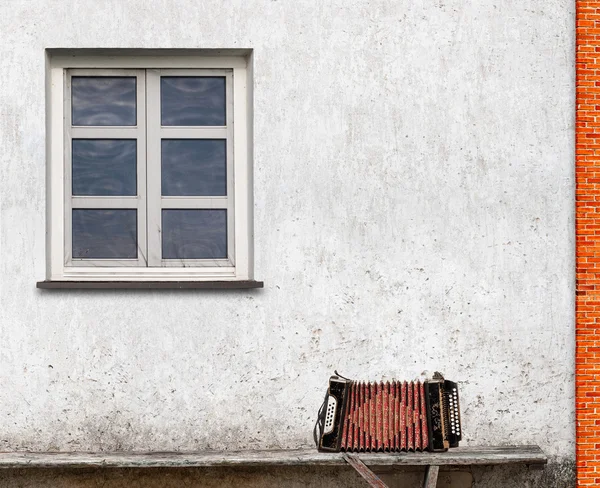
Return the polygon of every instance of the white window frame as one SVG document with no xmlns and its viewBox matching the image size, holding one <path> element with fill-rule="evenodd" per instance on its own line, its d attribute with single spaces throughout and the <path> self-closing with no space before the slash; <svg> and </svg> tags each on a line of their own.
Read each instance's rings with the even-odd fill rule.
<svg viewBox="0 0 600 488">
<path fill-rule="evenodd" d="M 252 188 L 252 92 L 249 77 L 251 68 L 249 55 L 240 51 L 186 50 L 165 52 L 141 50 L 95 52 L 55 50 L 47 52 L 46 118 L 47 124 L 47 281 L 253 281 Z M 146 185 L 146 192 L 139 191 L 137 197 L 71 197 L 70 154 L 70 137 L 109 138 L 136 138 L 138 142 L 138 185 Z M 162 197 L 160 190 L 160 138 L 201 138 L 222 137 L 227 131 L 227 197 Z M 76 207 L 101 208 L 134 208 L 138 210 L 138 259 L 109 261 L 73 260 L 70 255 L 71 235 L 71 210 L 76 199 Z M 160 248 L 161 208 L 226 208 L 228 212 L 227 233 L 228 258 L 216 260 L 187 260 L 175 263 L 170 260 L 161 260 L 155 251 Z M 71 128 L 69 76 L 92 75 L 137 76 L 138 126 L 117 128 L 111 127 Z M 227 128 L 202 127 L 160 127 L 160 74 L 168 76 L 196 75 L 225 76 L 230 90 L 227 95 Z M 153 240 L 153 245 L 147 245 L 146 240 Z"/>
</svg>

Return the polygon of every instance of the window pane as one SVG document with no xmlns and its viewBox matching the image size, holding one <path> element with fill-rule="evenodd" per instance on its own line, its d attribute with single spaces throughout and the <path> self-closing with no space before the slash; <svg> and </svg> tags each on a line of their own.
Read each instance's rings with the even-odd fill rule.
<svg viewBox="0 0 600 488">
<path fill-rule="evenodd" d="M 162 259 L 216 259 L 227 258 L 227 210 L 186 210 L 162 210 Z"/>
<path fill-rule="evenodd" d="M 72 209 L 72 250 L 73 258 L 102 259 L 137 259 L 137 211 L 133 209 Z"/>
<path fill-rule="evenodd" d="M 71 81 L 72 93 L 72 125 L 77 126 L 136 126 L 136 77 L 72 77 Z"/>
<path fill-rule="evenodd" d="M 163 126 L 226 126 L 225 93 L 225 77 L 161 77 L 161 122 Z"/>
<path fill-rule="evenodd" d="M 185 140 L 162 140 L 161 169 L 162 196 L 223 196 L 227 194 L 226 183 L 226 141 L 205 139 L 201 140 L 189 139 Z"/>
<path fill-rule="evenodd" d="M 132 196 L 137 194 L 136 176 L 137 160 L 137 140 L 114 140 L 74 139 L 72 143 L 72 195 L 119 196 Z"/>
</svg>

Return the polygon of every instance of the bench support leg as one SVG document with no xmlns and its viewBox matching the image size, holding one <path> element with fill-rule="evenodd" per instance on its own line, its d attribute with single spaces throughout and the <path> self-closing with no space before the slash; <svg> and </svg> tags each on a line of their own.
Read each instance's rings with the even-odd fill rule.
<svg viewBox="0 0 600 488">
<path fill-rule="evenodd" d="M 389 488 L 382 480 L 357 457 L 352 455 L 347 454 L 343 454 L 344 460 L 349 464 L 368 482 L 371 487 L 376 488 Z"/>
<path fill-rule="evenodd" d="M 436 488 L 439 472 L 439 466 L 434 465 L 430 465 L 426 467 L 424 482 L 423 488 Z"/>
</svg>

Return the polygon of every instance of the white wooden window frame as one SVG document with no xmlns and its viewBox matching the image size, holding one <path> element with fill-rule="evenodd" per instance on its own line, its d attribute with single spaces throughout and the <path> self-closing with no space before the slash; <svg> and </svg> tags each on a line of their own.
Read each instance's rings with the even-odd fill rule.
<svg viewBox="0 0 600 488">
<path fill-rule="evenodd" d="M 252 252 L 252 190 L 251 170 L 252 158 L 251 137 L 252 97 L 247 56 L 191 55 L 172 53 L 165 55 L 133 55 L 76 54 L 49 55 L 47 62 L 47 281 L 244 281 L 253 279 Z M 162 197 L 160 189 L 160 138 L 227 138 L 227 197 Z M 71 138 L 110 138 L 137 139 L 138 196 L 133 197 L 71 197 Z M 138 212 L 138 258 L 130 260 L 77 260 L 71 258 L 71 208 L 135 208 Z M 161 260 L 161 214 L 163 208 L 225 208 L 228 214 L 227 229 L 228 258 L 215 260 Z M 227 81 L 227 127 L 160 127 L 160 75 L 171 76 L 225 76 Z M 71 127 L 70 90 L 70 76 L 137 76 L 137 125 L 125 127 Z"/>
<path fill-rule="evenodd" d="M 64 118 L 65 122 L 64 143 L 64 259 L 65 267 L 103 267 L 114 266 L 147 267 L 146 196 L 147 174 L 146 151 L 146 133 L 145 70 L 109 69 L 65 69 L 64 98 Z M 136 140 L 136 148 L 137 196 L 72 196 L 72 142 L 76 139 L 109 139 Z M 137 213 L 137 259 L 80 259 L 72 257 L 72 209 L 135 209 Z M 136 126 L 72 126 L 71 81 L 73 77 L 136 77 Z"/>
<path fill-rule="evenodd" d="M 233 148 L 234 135 L 233 92 L 233 70 L 185 69 L 152 69 L 146 71 L 147 109 L 148 157 L 148 262 L 148 266 L 181 267 L 235 267 L 235 197 L 234 182 L 235 174 Z M 169 139 L 226 139 L 226 171 L 227 187 L 226 196 L 199 197 L 161 196 L 161 141 Z M 210 260 L 208 259 L 184 260 L 162 259 L 160 253 L 161 248 L 162 222 L 162 209 L 227 209 L 227 259 Z M 226 126 L 222 127 L 199 126 L 191 127 L 161 126 L 160 83 L 161 76 L 193 76 L 224 77 L 226 81 Z"/>
</svg>

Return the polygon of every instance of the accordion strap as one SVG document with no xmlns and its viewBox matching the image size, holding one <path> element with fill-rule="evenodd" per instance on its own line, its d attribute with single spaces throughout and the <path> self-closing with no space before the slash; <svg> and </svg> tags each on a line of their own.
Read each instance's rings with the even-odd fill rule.
<svg viewBox="0 0 600 488">
<path fill-rule="evenodd" d="M 348 381 L 352 381 L 350 379 L 343 376 L 339 374 L 337 370 L 334 370 L 335 375 L 338 377 Z"/>
<path fill-rule="evenodd" d="M 324 401 L 319 409 L 316 422 L 313 431 L 313 436 L 315 444 L 319 449 L 319 441 L 323 433 L 325 420 L 326 408 L 327 403 L 329 394 L 328 395 L 328 391 L 325 395 Z"/>
</svg>

